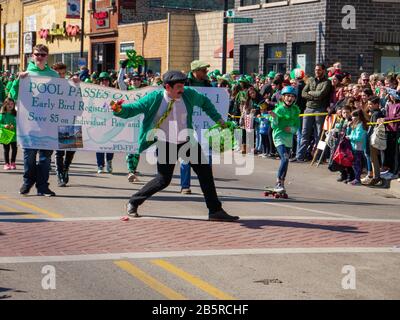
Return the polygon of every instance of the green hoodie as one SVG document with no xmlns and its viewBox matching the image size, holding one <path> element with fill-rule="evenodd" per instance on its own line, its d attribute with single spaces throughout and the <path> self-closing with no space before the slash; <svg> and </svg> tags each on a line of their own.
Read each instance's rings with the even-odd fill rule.
<svg viewBox="0 0 400 320">
<path fill-rule="evenodd" d="M 273 111 L 276 115 L 275 119 L 271 115 L 270 119 L 273 132 L 273 140 L 276 147 L 283 145 L 291 149 L 293 145 L 293 136 L 297 131 L 300 126 L 300 119 L 299 117 L 300 111 L 299 107 L 295 104 L 287 108 L 283 102 L 279 102 Z M 286 126 L 291 128 L 291 132 L 289 133 L 285 131 Z"/>
<path fill-rule="evenodd" d="M 6 124 L 7 125 L 13 125 L 14 127 L 14 129 L 12 131 L 16 132 L 16 116 L 13 115 L 13 114 L 6 112 L 8 113 L 0 113 L 0 128 L 4 128 Z M 11 142 L 16 142 L 16 135 L 14 135 L 14 137 Z M 7 129 L 10 130 L 12 129 Z"/>
<path fill-rule="evenodd" d="M 32 60 L 28 65 L 27 71 L 30 76 L 37 76 L 52 77 L 59 78 L 59 75 L 55 70 L 51 69 L 47 64 L 43 70 L 37 67 L 35 63 Z M 14 81 L 10 90 L 9 95 L 14 101 L 17 101 L 18 97 L 19 82 L 19 78 L 15 80 Z"/>
<path fill-rule="evenodd" d="M 154 128 L 155 118 L 163 100 L 164 96 L 164 90 L 157 90 L 152 92 L 135 102 L 128 104 L 122 104 L 122 110 L 118 113 L 113 112 L 115 116 L 125 119 L 133 117 L 143 113 L 144 117 L 140 130 L 139 137 L 139 148 L 138 152 L 140 153 L 149 147 L 155 142 L 146 140 L 147 134 L 150 130 Z M 192 118 L 194 106 L 200 107 L 212 120 L 216 122 L 222 118 L 222 117 L 217 111 L 212 103 L 205 95 L 201 94 L 194 89 L 187 87 L 186 86 L 182 97 L 187 110 L 187 128 L 193 129 Z"/>
</svg>

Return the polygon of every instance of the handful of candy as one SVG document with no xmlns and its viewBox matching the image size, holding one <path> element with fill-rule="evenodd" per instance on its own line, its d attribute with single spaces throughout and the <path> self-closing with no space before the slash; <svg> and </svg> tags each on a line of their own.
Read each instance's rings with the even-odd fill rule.
<svg viewBox="0 0 400 320">
<path fill-rule="evenodd" d="M 111 108 L 114 112 L 119 113 L 122 109 L 122 105 L 124 102 L 125 101 L 121 99 L 121 100 L 116 101 L 116 102 L 112 100 L 110 103 Z"/>
</svg>

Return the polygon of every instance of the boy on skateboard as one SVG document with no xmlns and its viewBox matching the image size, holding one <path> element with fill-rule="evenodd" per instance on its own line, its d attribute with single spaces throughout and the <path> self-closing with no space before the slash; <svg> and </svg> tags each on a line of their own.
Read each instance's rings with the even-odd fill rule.
<svg viewBox="0 0 400 320">
<path fill-rule="evenodd" d="M 288 168 L 290 154 L 293 143 L 293 137 L 296 133 L 300 125 L 300 120 L 299 116 L 300 112 L 299 108 L 295 103 L 298 93 L 296 89 L 291 86 L 286 86 L 281 90 L 282 100 L 277 105 L 274 110 L 270 112 L 270 120 L 273 131 L 273 140 L 280 157 L 280 166 L 277 175 L 277 182 L 273 192 L 280 193 L 286 193 L 284 184 Z"/>
</svg>

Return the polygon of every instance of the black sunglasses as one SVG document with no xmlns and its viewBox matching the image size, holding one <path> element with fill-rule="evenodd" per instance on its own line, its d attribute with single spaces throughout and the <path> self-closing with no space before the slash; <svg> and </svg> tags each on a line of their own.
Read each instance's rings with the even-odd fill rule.
<svg viewBox="0 0 400 320">
<path fill-rule="evenodd" d="M 37 56 L 37 57 L 41 56 L 39 57 L 46 57 L 47 55 L 47 53 L 34 53 L 33 55 Z"/>
</svg>

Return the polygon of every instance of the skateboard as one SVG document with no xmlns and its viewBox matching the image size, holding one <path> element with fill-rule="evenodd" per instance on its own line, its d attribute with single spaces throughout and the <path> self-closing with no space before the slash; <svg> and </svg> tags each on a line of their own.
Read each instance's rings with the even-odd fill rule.
<svg viewBox="0 0 400 320">
<path fill-rule="evenodd" d="M 284 199 L 288 199 L 288 193 L 287 195 L 286 191 L 279 192 L 275 192 L 274 189 L 274 187 L 265 187 L 264 196 L 269 197 L 267 196 L 271 196 L 270 195 L 276 199 L 282 198 Z"/>
</svg>

